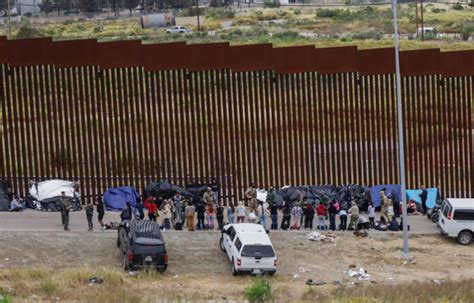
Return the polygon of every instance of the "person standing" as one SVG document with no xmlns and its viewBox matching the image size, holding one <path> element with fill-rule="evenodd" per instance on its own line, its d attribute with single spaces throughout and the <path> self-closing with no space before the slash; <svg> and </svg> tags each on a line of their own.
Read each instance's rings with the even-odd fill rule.
<svg viewBox="0 0 474 303">
<path fill-rule="evenodd" d="M 400 198 L 396 189 L 393 189 L 391 193 L 391 197 L 390 197 L 392 201 L 394 213 L 394 215 L 397 218 L 401 217 L 400 216 Z"/>
<path fill-rule="evenodd" d="M 163 231 L 171 228 L 171 224 L 172 210 L 171 202 L 168 200 L 166 200 L 162 203 L 164 203 L 162 212 L 163 216 L 163 223 L 161 227 Z"/>
<path fill-rule="evenodd" d="M 359 219 L 359 208 L 355 202 L 352 202 L 352 206 L 349 210 L 350 215 L 351 213 L 350 227 L 354 229 L 355 230 L 357 230 L 357 226 Z"/>
<path fill-rule="evenodd" d="M 333 200 L 330 204 L 328 210 L 330 224 L 329 228 L 333 231 L 337 230 L 336 229 L 336 216 L 338 212 L 339 204 L 338 206 L 337 200 Z"/>
<path fill-rule="evenodd" d="M 426 190 L 425 186 L 423 186 L 421 187 L 422 191 L 421 194 L 418 196 L 420 197 L 423 211 L 423 213 L 425 216 L 427 212 L 427 208 L 426 203 L 428 195 L 428 191 Z"/>
<path fill-rule="evenodd" d="M 71 207 L 70 198 L 66 196 L 65 192 L 63 191 L 62 190 L 60 199 L 61 211 L 62 222 L 65 231 L 69 231 L 69 214 Z"/>
<path fill-rule="evenodd" d="M 86 213 L 86 217 L 88 222 L 88 231 L 92 231 L 93 229 L 93 212 L 94 210 L 92 201 L 88 201 L 87 205 L 85 209 Z"/>
<path fill-rule="evenodd" d="M 273 203 L 268 205 L 270 205 L 270 207 L 271 223 L 271 229 L 273 230 L 277 230 L 278 228 L 278 208 L 276 204 L 277 203 Z"/>
<path fill-rule="evenodd" d="M 291 205 L 287 198 L 286 200 L 285 198 L 284 202 L 283 207 L 282 213 L 283 211 L 283 217 L 280 228 L 283 230 L 287 230 L 290 228 L 291 220 Z"/>
<path fill-rule="evenodd" d="M 239 205 L 236 210 L 237 214 L 237 223 L 244 223 L 245 221 L 246 212 L 245 207 L 243 201 L 241 201 L 240 200 Z"/>
<path fill-rule="evenodd" d="M 262 201 L 258 201 L 257 214 L 257 215 L 259 219 L 259 224 L 261 224 L 266 230 L 266 210 L 264 205 Z"/>
<path fill-rule="evenodd" d="M 375 228 L 375 207 L 374 207 L 372 202 L 369 202 L 368 211 L 368 216 L 370 224 L 370 228 L 373 229 Z"/>
<path fill-rule="evenodd" d="M 245 196 L 248 201 L 249 201 L 249 205 L 250 211 L 252 211 L 256 212 L 257 202 L 257 193 L 254 182 L 252 183 L 249 188 L 245 191 Z"/>
<path fill-rule="evenodd" d="M 190 201 L 189 200 L 188 204 L 185 209 L 186 224 L 187 224 L 188 231 L 194 231 L 195 226 L 194 224 L 195 208 L 192 202 Z"/>
<path fill-rule="evenodd" d="M 216 210 L 216 217 L 218 224 L 219 231 L 220 230 L 222 230 L 224 226 L 224 207 L 219 205 Z"/>
<path fill-rule="evenodd" d="M 157 212 L 158 210 L 155 197 L 151 198 L 147 198 L 145 201 L 145 205 L 144 205 L 148 212 L 148 217 L 150 221 L 155 222 L 157 221 Z"/>
<path fill-rule="evenodd" d="M 234 223 L 234 218 L 235 208 L 233 204 L 230 204 L 229 208 L 228 206 L 227 209 L 227 215 L 228 223 L 230 224 Z"/>
<path fill-rule="evenodd" d="M 212 204 L 214 210 L 215 204 L 215 197 L 214 192 L 213 192 L 211 187 L 207 187 L 207 189 L 203 196 L 203 199 L 205 203 L 206 203 L 208 207 Z"/>
<path fill-rule="evenodd" d="M 105 213 L 104 203 L 103 202 L 101 197 L 98 197 L 97 202 L 97 207 L 96 205 L 98 216 L 98 221 L 102 229 L 104 229 L 104 225 L 103 220 Z"/>
<path fill-rule="evenodd" d="M 326 228 L 325 219 L 326 221 L 327 213 L 327 208 L 325 204 L 321 202 L 318 206 L 317 208 L 318 222 L 318 229 L 321 230 L 325 230 Z"/>
<path fill-rule="evenodd" d="M 306 203 L 306 205 L 304 209 L 304 227 L 307 228 L 312 229 L 313 225 L 313 221 L 315 212 L 313 204 L 309 203 Z"/>
<path fill-rule="evenodd" d="M 214 222 L 215 212 L 214 205 L 215 204 L 211 203 L 207 205 L 207 225 L 208 229 L 214 229 Z"/>
<path fill-rule="evenodd" d="M 205 205 L 201 200 L 198 204 L 196 209 L 197 215 L 198 224 L 197 225 L 199 230 L 204 230 L 205 228 L 205 217 L 206 209 Z"/>
<path fill-rule="evenodd" d="M 302 210 L 298 203 L 292 208 L 291 213 L 291 215 L 293 219 L 293 223 L 291 227 L 291 229 L 294 229 L 299 230 L 300 228 L 301 218 L 302 214 Z"/>
</svg>

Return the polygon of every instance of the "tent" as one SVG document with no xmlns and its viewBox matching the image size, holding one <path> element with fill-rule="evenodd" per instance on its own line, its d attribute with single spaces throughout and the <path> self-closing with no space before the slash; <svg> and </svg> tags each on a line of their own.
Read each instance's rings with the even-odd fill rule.
<svg viewBox="0 0 474 303">
<path fill-rule="evenodd" d="M 390 198 L 390 196 L 393 191 L 397 191 L 398 192 L 398 196 L 401 197 L 401 186 L 398 184 L 386 184 L 382 185 L 376 185 L 371 187 L 371 196 L 372 202 L 375 208 L 377 208 L 381 206 L 380 195 L 380 191 L 384 188 L 386 189 L 386 193 Z"/>
<path fill-rule="evenodd" d="M 206 191 L 210 186 L 218 198 L 219 186 L 217 183 L 208 184 L 194 183 L 187 184 L 185 188 L 180 187 L 176 185 L 172 184 L 166 180 L 162 180 L 159 182 L 152 182 L 145 188 L 144 195 L 146 197 L 155 196 L 160 197 L 166 199 L 173 197 L 176 193 L 180 193 L 183 197 L 191 199 L 194 202 L 198 202 L 202 197 Z"/>
<path fill-rule="evenodd" d="M 428 194 L 427 198 L 426 205 L 428 208 L 432 208 L 435 206 L 436 202 L 439 197 L 439 193 L 438 188 L 431 188 L 427 189 Z M 413 200 L 418 204 L 417 207 L 421 207 L 421 200 L 419 195 L 421 194 L 422 190 L 420 189 L 410 189 L 406 191 L 407 199 L 407 201 Z"/>
<path fill-rule="evenodd" d="M 60 201 L 61 193 L 64 192 L 67 197 L 71 198 L 72 210 L 75 211 L 82 209 L 81 202 L 81 197 L 80 193 L 76 191 L 76 183 L 71 181 L 61 180 L 49 180 L 31 184 L 29 191 L 29 195 L 27 198 L 27 207 L 42 211 L 60 211 L 61 209 Z"/>
<path fill-rule="evenodd" d="M 0 211 L 8 211 L 10 207 L 11 200 L 11 196 L 9 188 L 5 182 L 1 181 L 0 182 Z"/>
<path fill-rule="evenodd" d="M 128 186 L 122 186 L 124 187 L 109 188 L 103 195 L 103 201 L 105 205 L 107 210 L 112 211 L 120 211 L 124 209 L 126 202 L 130 202 L 131 205 L 134 209 L 139 199 L 140 201 L 140 196 L 138 192 L 132 187 Z"/>
</svg>

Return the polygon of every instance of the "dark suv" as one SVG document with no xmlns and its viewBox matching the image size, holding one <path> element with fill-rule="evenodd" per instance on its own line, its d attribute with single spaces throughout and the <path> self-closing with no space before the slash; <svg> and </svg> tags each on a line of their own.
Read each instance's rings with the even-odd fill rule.
<svg viewBox="0 0 474 303">
<path fill-rule="evenodd" d="M 168 258 L 165 245 L 162 234 L 157 223 L 149 221 L 131 220 L 132 221 L 126 220 L 119 225 L 118 231 L 117 246 L 120 248 L 122 257 L 122 263 L 124 270 L 145 269 L 153 268 L 160 272 L 164 272 L 167 268 Z"/>
</svg>

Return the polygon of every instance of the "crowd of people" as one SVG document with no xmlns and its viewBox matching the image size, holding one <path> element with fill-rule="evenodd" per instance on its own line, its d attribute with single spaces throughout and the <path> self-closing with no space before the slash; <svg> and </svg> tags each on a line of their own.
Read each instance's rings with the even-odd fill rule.
<svg viewBox="0 0 474 303">
<path fill-rule="evenodd" d="M 237 206 L 232 205 L 224 207 L 215 192 L 209 186 L 199 202 L 189 200 L 177 193 L 172 197 L 167 199 L 157 196 L 148 197 L 143 201 L 137 201 L 133 208 L 131 203 L 127 202 L 120 216 L 121 220 L 129 220 L 133 219 L 144 220 L 146 216 L 148 220 L 156 222 L 160 220 L 162 230 L 182 230 L 185 225 L 188 231 L 220 229 L 227 223 L 257 223 L 267 227 L 267 221 L 270 220 L 270 230 L 292 230 L 313 229 L 313 222 L 316 218 L 316 229 L 336 231 L 377 229 L 382 230 L 401 230 L 403 222 L 399 220 L 401 212 L 401 204 L 399 195 L 397 191 L 392 191 L 389 195 L 384 187 L 380 192 L 381 211 L 379 220 L 376 222 L 375 207 L 370 201 L 366 214 L 362 214 L 355 200 L 349 196 L 344 197 L 339 201 L 320 191 L 319 202 L 309 201 L 306 197 L 300 196 L 295 202 L 285 198 L 280 206 L 275 202 L 276 192 L 273 187 L 268 187 L 266 201 L 257 200 L 257 189 L 253 183 L 244 193 L 245 200 L 240 201 Z M 61 212 L 64 229 L 69 230 L 69 214 L 68 199 L 63 193 L 61 199 L 62 210 Z M 85 208 L 89 231 L 93 230 L 93 220 L 94 204 L 90 200 Z M 98 198 L 97 205 L 98 220 L 101 228 L 108 228 L 103 222 L 104 213 L 104 202 Z M 411 200 L 407 205 L 408 214 L 417 214 L 416 204 Z M 420 197 L 426 210 L 426 191 L 423 187 Z M 281 211 L 281 220 L 279 215 Z"/>
</svg>

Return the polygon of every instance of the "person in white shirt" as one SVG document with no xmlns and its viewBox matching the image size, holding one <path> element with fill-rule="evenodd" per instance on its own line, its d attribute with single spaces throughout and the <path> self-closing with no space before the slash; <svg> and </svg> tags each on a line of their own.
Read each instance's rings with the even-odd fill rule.
<svg viewBox="0 0 474 303">
<path fill-rule="evenodd" d="M 370 228 L 373 229 L 375 228 L 375 207 L 374 207 L 372 202 L 370 202 L 368 208 L 368 216 L 370 223 Z"/>
<path fill-rule="evenodd" d="M 245 221 L 246 212 L 245 207 L 243 201 L 240 201 L 238 207 L 236 209 L 237 219 L 237 223 L 244 223 Z"/>
</svg>

